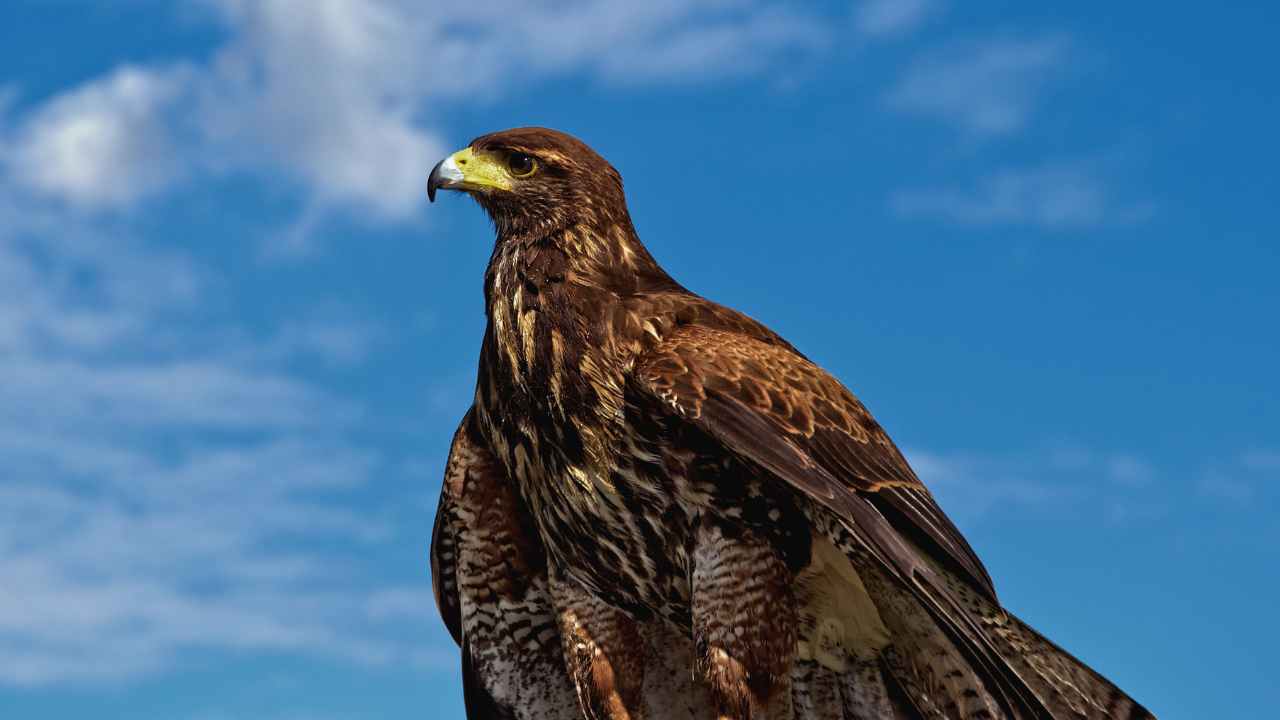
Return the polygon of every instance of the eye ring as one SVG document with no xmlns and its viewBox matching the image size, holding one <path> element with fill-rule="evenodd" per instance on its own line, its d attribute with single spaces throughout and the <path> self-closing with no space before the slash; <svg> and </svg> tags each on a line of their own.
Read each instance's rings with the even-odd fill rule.
<svg viewBox="0 0 1280 720">
<path fill-rule="evenodd" d="M 507 157 L 507 168 L 514 177 L 527 177 L 533 174 L 537 168 L 537 162 L 531 155 L 520 152 L 512 152 Z"/>
</svg>

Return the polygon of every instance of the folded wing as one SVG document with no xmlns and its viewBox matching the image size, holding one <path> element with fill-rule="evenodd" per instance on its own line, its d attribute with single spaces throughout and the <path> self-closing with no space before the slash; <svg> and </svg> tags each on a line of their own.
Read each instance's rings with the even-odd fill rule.
<svg viewBox="0 0 1280 720">
<path fill-rule="evenodd" d="M 888 436 L 857 399 L 834 378 L 784 344 L 721 329 L 688 325 L 669 335 L 637 363 L 632 380 L 632 402 L 693 424 L 732 454 L 754 464 L 808 496 L 838 520 L 838 529 L 851 537 L 849 553 L 870 554 L 875 564 L 870 573 L 888 578 L 881 591 L 882 613 L 912 614 L 918 609 L 946 638 L 938 642 L 954 648 L 1007 716 L 1021 718 L 1097 718 L 1150 716 L 1115 687 L 1001 610 L 988 574 L 964 538 L 937 505 Z M 1134 713 L 1114 716 L 1105 704 L 1117 705 L 1120 697 Z M 1048 666 L 1072 668 L 1069 682 L 1044 669 Z M 921 618 L 897 618 L 898 628 L 919 627 Z M 911 602 L 892 604 L 888 595 L 904 592 Z M 1064 703 L 1061 694 L 1081 697 L 1080 703 Z M 1077 705 L 1083 709 L 1077 714 L 1063 714 Z M 918 659 L 907 657 L 903 669 Z"/>
</svg>

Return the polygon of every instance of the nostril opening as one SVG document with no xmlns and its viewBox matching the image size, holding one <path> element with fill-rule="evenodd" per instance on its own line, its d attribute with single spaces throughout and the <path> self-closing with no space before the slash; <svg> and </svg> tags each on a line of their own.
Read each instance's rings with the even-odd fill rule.
<svg viewBox="0 0 1280 720">
<path fill-rule="evenodd" d="M 467 162 L 468 161 L 464 159 L 460 159 L 458 162 L 459 165 L 465 165 Z"/>
</svg>

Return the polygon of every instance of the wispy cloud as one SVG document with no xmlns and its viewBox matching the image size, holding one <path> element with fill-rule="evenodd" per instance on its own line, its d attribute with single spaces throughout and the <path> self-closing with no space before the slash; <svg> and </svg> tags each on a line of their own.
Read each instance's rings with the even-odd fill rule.
<svg viewBox="0 0 1280 720">
<path fill-rule="evenodd" d="M 1280 453 L 1265 448 L 1239 453 L 1223 459 L 1202 458 L 1191 464 L 1181 463 L 1175 469 L 1161 466 L 1142 453 L 1122 450 L 1098 450 L 1074 444 L 1060 444 L 1044 448 L 1004 452 L 935 452 L 911 448 L 907 454 L 912 465 L 945 510 L 963 527 L 979 527 L 990 518 L 1038 511 L 1063 512 L 1115 526 L 1151 523 L 1189 507 L 1197 514 L 1214 505 L 1256 513 L 1256 517 L 1265 518 L 1280 498 Z"/>
<path fill-rule="evenodd" d="M 873 38 L 887 38 L 903 35 L 917 28 L 931 15 L 936 13 L 941 7 L 941 0 L 866 0 L 857 4 L 854 9 L 854 17 L 855 29 L 862 35 Z"/>
<path fill-rule="evenodd" d="M 18 467 L 2 491 L 5 535 L 1 546 L 9 588 L 1 602 L 0 681 L 23 684 L 132 675 L 171 666 L 180 651 L 193 647 L 310 650 L 363 660 L 388 651 L 351 625 L 361 620 L 359 591 L 339 590 L 341 581 L 359 582 L 350 569 L 324 563 L 295 546 L 299 540 L 356 536 L 368 531 L 371 523 L 315 500 L 314 493 L 364 479 L 370 459 L 346 450 L 319 453 L 314 445 L 285 440 L 218 451 L 197 450 L 165 463 L 136 448 L 96 448 L 62 438 L 56 447 L 42 447 L 38 438 L 24 438 L 25 454 L 5 448 Z M 43 450 L 73 454 L 54 462 Z"/>
<path fill-rule="evenodd" d="M 84 208 L 125 207 L 166 187 L 184 173 L 185 164 L 171 124 L 170 110 L 180 102 L 187 73 L 179 65 L 159 72 L 125 66 L 86 86 L 64 93 L 26 115 L 8 143 L 9 150 L 2 159 L 9 174 L 22 186 Z"/>
<path fill-rule="evenodd" d="M 227 322 L 191 321 L 216 284 L 185 257 L 143 247 L 124 234 L 81 223 L 71 214 L 20 211 L 0 188 L 0 375 L 6 377 L 0 405 L 0 558 L 6 589 L 0 596 L 0 684 L 29 685 L 131 677 L 176 666 L 191 648 L 256 649 L 325 654 L 359 663 L 431 661 L 425 642 L 431 606 L 423 587 L 400 587 L 370 575 L 359 561 L 316 548 L 337 544 L 357 550 L 393 540 L 397 529 L 378 506 L 362 502 L 368 480 L 387 463 L 378 450 L 353 439 L 362 419 L 361 409 L 287 369 L 293 358 L 312 357 L 339 364 L 359 363 L 369 349 L 370 325 L 353 315 L 331 310 L 323 320 L 303 317 L 264 338 Z M 415 598 L 423 605 L 416 622 L 403 611 Z"/>
<path fill-rule="evenodd" d="M 1269 472 L 1280 474 L 1280 451 L 1264 449 L 1255 449 L 1242 454 L 1241 463 L 1247 468 L 1261 472 Z"/>
<path fill-rule="evenodd" d="M 318 312 L 300 317 L 280 329 L 264 341 L 253 342 L 245 337 L 245 346 L 253 348 L 252 353 L 259 358 L 269 358 L 283 362 L 299 357 L 318 361 L 331 368 L 348 368 L 358 365 L 368 358 L 375 348 L 386 340 L 386 330 L 367 318 L 359 317 L 347 308 L 334 304 L 320 309 L 323 313 Z"/>
<path fill-rule="evenodd" d="M 1135 487 L 1142 487 L 1152 483 L 1157 474 L 1151 463 L 1145 459 L 1131 454 L 1119 454 L 1109 457 L 1106 461 L 1107 472 L 1113 481 L 1126 486 Z"/>
<path fill-rule="evenodd" d="M 1221 501 L 1226 501 L 1238 505 L 1244 505 L 1255 498 L 1256 490 L 1253 484 L 1236 473 L 1229 473 L 1218 471 L 1212 471 L 1205 474 L 1198 483 L 1198 488 L 1202 495 Z"/>
<path fill-rule="evenodd" d="M 1148 503 L 1143 503 L 1142 513 L 1136 513 L 1132 494 L 1159 478 L 1159 473 L 1149 461 L 1137 454 L 1126 452 L 1102 452 L 1076 446 L 1060 446 L 1047 449 L 1000 453 L 958 452 L 939 453 L 916 449 L 908 453 L 911 464 L 925 483 L 934 491 L 945 510 L 964 523 L 977 523 L 990 514 L 1085 502 L 1093 503 L 1100 519 L 1114 521 L 1121 517 L 1149 516 L 1155 512 Z"/>
<path fill-rule="evenodd" d="M 825 45 L 828 31 L 811 15 L 781 3 L 757 1 L 703 3 L 667 0 L 647 3 L 580 2 L 567 6 L 499 0 L 423 5 L 405 0 L 303 2 L 299 0 L 209 0 L 230 39 L 206 62 L 183 62 L 151 67 L 122 67 L 14 117 L 0 162 L 18 187 L 86 209 L 124 209 L 190 180 L 229 173 L 288 179 L 315 216 L 323 217 L 322 208 L 355 208 L 361 217 L 392 221 L 412 217 L 421 206 L 423 172 L 444 152 L 439 123 L 453 102 L 486 102 L 512 84 L 567 73 L 586 73 L 611 83 L 683 80 L 757 72 L 791 53 Z"/>
<path fill-rule="evenodd" d="M 971 188 L 939 187 L 898 191 L 890 198 L 894 212 L 906 217 L 933 218 L 965 225 L 992 225 L 1001 224 L 1039 226 L 1055 230 L 1092 227 L 1107 223 L 1138 222 L 1151 212 L 1150 205 L 1120 201 L 1095 162 L 1051 162 L 1036 166 L 999 169 L 980 177 Z"/>
<path fill-rule="evenodd" d="M 890 93 L 887 100 L 890 107 L 899 111 L 937 118 L 968 132 L 981 135 L 995 135 L 1011 133 L 1022 129 L 1031 115 L 1049 80 L 1062 68 L 1069 57 L 1070 43 L 1060 35 L 1036 38 L 1008 37 L 956 44 L 930 53 L 912 65 Z"/>
<path fill-rule="evenodd" d="M 1050 482 L 1043 476 L 1048 463 L 1037 463 L 1034 459 L 1003 457 L 971 453 L 937 453 L 914 449 L 907 454 L 915 471 L 939 498 L 948 512 L 972 521 L 1003 505 L 1034 505 L 1058 499 L 1073 492 L 1069 487 Z"/>
<path fill-rule="evenodd" d="M 1204 472 L 1197 485 L 1200 494 L 1215 501 L 1224 501 L 1236 506 L 1273 507 L 1275 498 L 1280 497 L 1277 492 L 1280 487 L 1280 451 L 1268 449 L 1252 449 L 1226 462 L 1217 464 Z M 1263 498 L 1269 499 L 1265 505 L 1258 503 Z"/>
</svg>

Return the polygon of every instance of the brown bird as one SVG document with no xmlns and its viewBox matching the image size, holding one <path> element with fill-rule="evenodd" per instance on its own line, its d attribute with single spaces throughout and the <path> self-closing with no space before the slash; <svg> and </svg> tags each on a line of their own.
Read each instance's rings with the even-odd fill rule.
<svg viewBox="0 0 1280 720">
<path fill-rule="evenodd" d="M 766 327 L 745 315 L 695 295 L 670 278 L 641 243 L 630 221 L 619 172 L 582 142 L 557 130 L 520 128 L 483 136 L 435 166 L 427 187 L 468 192 L 491 217 L 498 235 L 484 279 L 487 318 L 474 400 L 453 441 L 432 546 L 433 581 L 442 616 L 462 648 L 466 702 L 470 718 L 731 719 L 788 718 L 1043 718 L 1085 720 L 1153 717 L 1118 688 L 1002 609 L 983 564 L 870 413 L 843 385 Z"/>
</svg>

